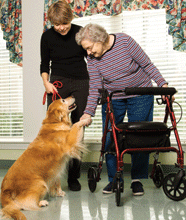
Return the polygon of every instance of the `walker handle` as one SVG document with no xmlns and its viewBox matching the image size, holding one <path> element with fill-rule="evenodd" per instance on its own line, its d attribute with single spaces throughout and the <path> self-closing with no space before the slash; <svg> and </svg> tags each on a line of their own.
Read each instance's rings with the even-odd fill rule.
<svg viewBox="0 0 186 220">
<path fill-rule="evenodd" d="M 172 96 L 173 95 L 177 92 L 175 88 L 173 87 L 134 87 L 128 88 L 129 87 L 125 88 L 125 91 L 124 89 L 126 95 L 168 95 Z"/>
</svg>

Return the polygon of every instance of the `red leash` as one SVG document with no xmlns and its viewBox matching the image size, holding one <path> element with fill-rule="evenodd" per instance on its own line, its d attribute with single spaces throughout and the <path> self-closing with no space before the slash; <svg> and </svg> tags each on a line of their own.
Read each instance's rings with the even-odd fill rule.
<svg viewBox="0 0 186 220">
<path fill-rule="evenodd" d="M 52 101 L 55 101 L 57 96 L 61 99 L 61 96 L 58 94 L 60 93 L 58 93 L 54 90 L 53 89 Z M 56 81 L 52 84 L 57 88 L 62 88 L 63 84 L 59 81 Z M 43 106 L 45 104 L 46 100 L 47 92 L 45 91 L 43 98 Z"/>
</svg>

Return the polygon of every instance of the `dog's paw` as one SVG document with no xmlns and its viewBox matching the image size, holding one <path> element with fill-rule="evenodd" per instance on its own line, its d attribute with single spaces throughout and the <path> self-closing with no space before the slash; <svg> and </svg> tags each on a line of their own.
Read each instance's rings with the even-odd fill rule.
<svg viewBox="0 0 186 220">
<path fill-rule="evenodd" d="M 44 200 L 41 200 L 39 203 L 39 207 L 45 207 L 49 205 L 48 201 Z"/>
<path fill-rule="evenodd" d="M 65 196 L 65 192 L 63 191 L 61 190 L 63 189 L 61 189 L 57 191 L 57 196 L 60 197 L 64 197 Z"/>
<path fill-rule="evenodd" d="M 88 118 L 80 120 L 81 124 L 81 126 L 88 126 L 92 123 L 92 119 L 91 118 Z"/>
</svg>

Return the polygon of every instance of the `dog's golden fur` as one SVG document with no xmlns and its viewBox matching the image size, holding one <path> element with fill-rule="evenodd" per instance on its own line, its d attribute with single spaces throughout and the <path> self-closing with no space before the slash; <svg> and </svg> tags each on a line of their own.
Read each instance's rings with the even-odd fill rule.
<svg viewBox="0 0 186 220">
<path fill-rule="evenodd" d="M 64 193 L 61 188 L 60 177 L 65 168 L 65 166 L 71 157 L 80 159 L 81 153 L 85 151 L 85 147 L 82 143 L 83 133 L 83 127 L 85 124 L 86 120 L 82 120 L 72 125 L 68 115 L 75 109 L 75 100 L 72 96 L 66 99 L 60 99 L 55 101 L 49 106 L 46 117 L 43 121 L 42 126 L 36 138 L 28 147 L 12 166 L 8 171 L 3 180 L 1 188 L 1 203 L 3 208 L 1 211 L 2 215 L 7 218 L 12 218 L 18 220 L 25 220 L 26 218 L 24 214 L 19 210 L 38 210 L 40 207 L 49 205 L 47 201 L 43 199 L 47 193 L 51 196 L 64 196 Z"/>
</svg>

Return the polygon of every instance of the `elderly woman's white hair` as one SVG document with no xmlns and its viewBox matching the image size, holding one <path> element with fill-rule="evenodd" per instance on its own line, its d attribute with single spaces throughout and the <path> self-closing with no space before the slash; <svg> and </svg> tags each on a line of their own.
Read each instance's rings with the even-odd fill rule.
<svg viewBox="0 0 186 220">
<path fill-rule="evenodd" d="M 92 42 L 102 42 L 103 44 L 108 42 L 109 36 L 109 35 L 105 29 L 101 26 L 96 24 L 87 24 L 85 27 L 81 28 L 79 32 L 77 33 L 75 38 L 78 45 L 81 45 L 82 40 L 90 40 Z"/>
</svg>

